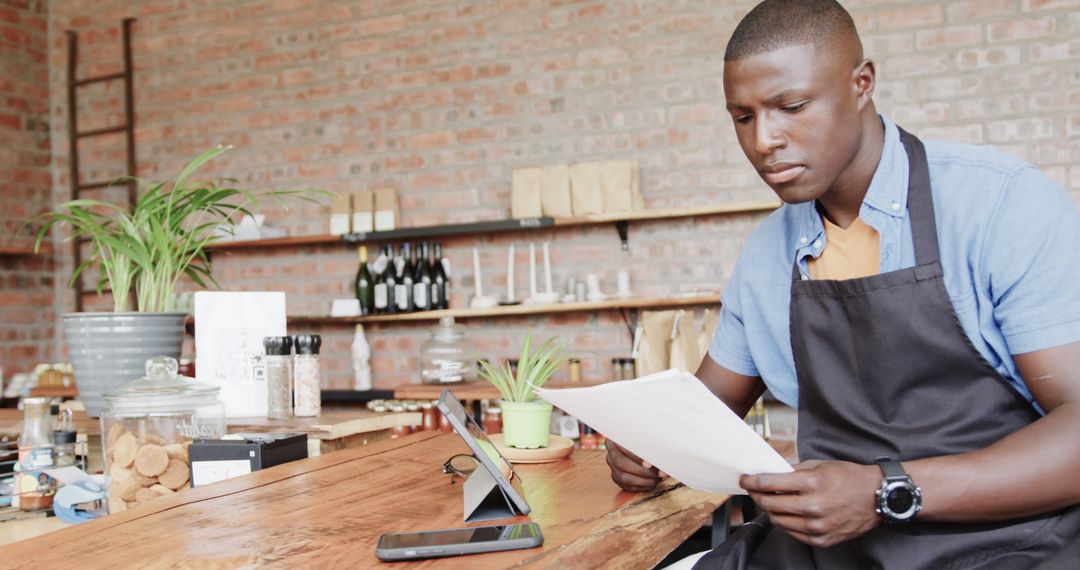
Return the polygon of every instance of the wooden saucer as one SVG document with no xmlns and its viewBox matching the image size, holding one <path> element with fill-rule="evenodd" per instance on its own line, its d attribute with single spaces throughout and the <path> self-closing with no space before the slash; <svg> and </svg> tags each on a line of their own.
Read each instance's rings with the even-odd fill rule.
<svg viewBox="0 0 1080 570">
<path fill-rule="evenodd" d="M 532 449 L 524 449 L 505 446 L 502 433 L 489 435 L 488 439 L 493 443 L 504 458 L 512 463 L 545 463 L 558 461 L 571 455 L 574 450 L 574 440 L 553 434 L 549 435 L 549 442 L 548 447 Z"/>
</svg>

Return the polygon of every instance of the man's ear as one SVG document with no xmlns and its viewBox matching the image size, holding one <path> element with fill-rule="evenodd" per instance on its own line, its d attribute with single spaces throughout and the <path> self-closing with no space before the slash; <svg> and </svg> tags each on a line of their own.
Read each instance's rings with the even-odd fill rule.
<svg viewBox="0 0 1080 570">
<path fill-rule="evenodd" d="M 874 62 L 869 59 L 863 59 L 855 68 L 852 72 L 852 84 L 858 104 L 858 110 L 863 110 L 867 104 L 871 102 L 876 84 L 876 71 Z"/>
</svg>

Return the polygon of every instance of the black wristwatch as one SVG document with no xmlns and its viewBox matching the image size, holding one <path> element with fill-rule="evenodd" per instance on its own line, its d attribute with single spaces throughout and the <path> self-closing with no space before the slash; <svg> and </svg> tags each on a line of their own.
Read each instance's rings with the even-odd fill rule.
<svg viewBox="0 0 1080 570">
<path fill-rule="evenodd" d="M 886 523 L 901 523 L 910 522 L 921 509 L 921 489 L 917 487 L 898 461 L 883 457 L 875 460 L 882 470 L 884 476 L 880 489 L 876 492 L 877 504 L 876 511 Z"/>
</svg>

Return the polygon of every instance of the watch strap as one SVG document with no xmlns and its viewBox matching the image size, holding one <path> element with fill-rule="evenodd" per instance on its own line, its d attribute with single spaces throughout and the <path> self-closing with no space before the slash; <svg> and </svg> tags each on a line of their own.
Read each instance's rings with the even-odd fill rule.
<svg viewBox="0 0 1080 570">
<path fill-rule="evenodd" d="M 886 480 L 909 479 L 900 462 L 886 457 L 880 457 L 875 460 L 875 464 L 876 462 L 882 470 Z"/>
</svg>

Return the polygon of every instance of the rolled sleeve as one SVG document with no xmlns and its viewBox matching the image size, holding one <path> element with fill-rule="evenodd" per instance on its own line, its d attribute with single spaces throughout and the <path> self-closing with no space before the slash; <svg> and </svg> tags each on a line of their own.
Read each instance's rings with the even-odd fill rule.
<svg viewBox="0 0 1080 570">
<path fill-rule="evenodd" d="M 983 251 L 984 267 L 990 279 L 990 291 L 995 318 L 1012 354 L 1019 354 L 1051 348 L 1080 340 L 1080 260 L 1076 253 L 1080 238 L 1080 216 L 1075 203 L 1064 189 L 1034 167 L 1026 167 L 1013 173 L 998 205 Z"/>
<path fill-rule="evenodd" d="M 722 305 L 718 325 L 708 348 L 708 354 L 719 365 L 735 373 L 753 377 L 759 376 L 759 372 L 751 355 L 749 344 L 741 314 L 741 301 L 738 289 L 737 271 L 722 296 Z"/>
</svg>

